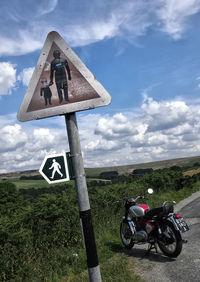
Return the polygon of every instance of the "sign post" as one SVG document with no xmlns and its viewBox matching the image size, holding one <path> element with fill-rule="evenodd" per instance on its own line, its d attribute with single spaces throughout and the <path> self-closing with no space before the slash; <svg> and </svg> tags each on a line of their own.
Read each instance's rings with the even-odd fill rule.
<svg viewBox="0 0 200 282">
<path fill-rule="evenodd" d="M 86 179 L 81 150 L 78 130 L 75 112 L 70 114 L 66 114 L 65 117 L 68 135 L 69 144 L 71 153 L 73 169 L 75 176 L 75 181 L 76 189 L 78 200 L 79 208 L 79 212 L 83 233 L 86 251 L 88 269 L 90 281 L 97 282 L 101 281 L 100 267 L 99 266 L 96 246 L 93 228 L 90 206 L 87 187 Z"/>
<path fill-rule="evenodd" d="M 48 34 L 33 74 L 28 86 L 17 116 L 20 121 L 25 121 L 34 120 L 61 115 L 65 115 L 66 126 L 67 128 L 70 151 L 70 158 L 72 159 L 73 175 L 75 179 L 76 190 L 78 199 L 80 218 L 85 246 L 89 276 L 91 282 L 101 282 L 101 277 L 94 234 L 88 193 L 85 173 L 84 169 L 79 136 L 76 118 L 76 112 L 95 108 L 108 105 L 111 101 L 111 97 L 108 93 L 60 35 L 57 32 L 53 31 Z M 64 156 L 52 156 L 45 159 L 41 167 L 40 172 L 49 183 L 61 182 L 64 178 L 68 179 L 69 175 L 64 168 L 67 164 Z"/>
</svg>

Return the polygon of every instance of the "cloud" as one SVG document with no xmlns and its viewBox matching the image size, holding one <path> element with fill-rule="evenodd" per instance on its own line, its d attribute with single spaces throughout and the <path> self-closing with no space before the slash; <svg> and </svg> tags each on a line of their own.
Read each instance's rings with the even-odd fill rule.
<svg viewBox="0 0 200 282">
<path fill-rule="evenodd" d="M 144 35 L 147 30 L 152 24 L 151 16 L 153 10 L 149 4 L 145 1 L 126 1 L 126 3 L 120 2 L 116 5 L 112 3 L 107 11 L 103 11 L 103 14 L 95 13 L 96 17 L 91 18 L 90 14 L 83 24 L 83 22 L 77 24 L 73 22 L 66 30 L 65 36 L 69 42 L 73 46 L 81 46 L 96 42 L 102 40 L 112 38 L 117 38 L 117 37 L 130 40 L 140 36 Z M 92 8 L 98 10 L 98 7 L 93 6 Z M 109 7 L 108 6 L 105 2 L 105 6 Z M 144 9 L 145 5 L 148 6 Z"/>
<path fill-rule="evenodd" d="M 0 141 L 1 146 L 0 147 L 0 152 L 13 151 L 18 147 L 20 147 L 24 146 L 27 141 L 28 140 L 27 135 L 24 131 L 23 133 L 21 126 L 17 124 L 13 124 L 15 125 L 8 125 L 4 126 L 1 130 Z"/>
<path fill-rule="evenodd" d="M 112 116 L 100 117 L 93 132 L 89 135 L 92 141 L 85 143 L 84 150 L 87 157 L 86 164 L 94 166 L 94 163 L 103 165 L 114 165 L 138 163 L 188 156 L 199 155 L 199 151 L 200 147 L 197 141 L 200 137 L 200 124 L 199 120 L 200 116 L 199 105 L 193 104 L 188 105 L 183 101 L 163 101 L 159 102 L 148 97 L 141 106 L 140 111 L 137 110 L 137 114 L 123 113 Z M 92 159 L 95 155 L 95 160 L 92 165 Z M 106 155 L 106 164 L 104 161 Z M 110 142 L 109 145 L 105 142 Z"/>
<path fill-rule="evenodd" d="M 6 95 L 11 94 L 12 88 L 16 87 L 15 86 L 16 80 L 16 70 L 15 65 L 14 65 L 9 62 L 0 62 L 0 95 Z"/>
<path fill-rule="evenodd" d="M 0 124 L 2 125 L 0 139 L 0 155 L 1 159 L 0 168 L 0 173 L 7 171 L 12 171 L 34 169 L 39 169 L 43 159 L 46 154 L 53 154 L 62 152 L 67 150 L 66 139 L 66 134 L 62 127 L 57 126 L 52 131 L 48 128 L 44 127 L 39 128 L 33 124 L 28 126 L 25 124 L 19 125 L 13 117 L 9 115 L 7 117 L 7 125 L 5 125 L 5 120 L 5 116 L 0 116 Z M 12 118 L 9 121 L 8 118 Z"/>
<path fill-rule="evenodd" d="M 23 80 L 22 81 L 25 86 L 28 86 L 30 80 L 32 76 L 34 69 L 34 67 L 28 67 L 30 68 L 25 68 L 20 74 L 18 78 L 19 80 Z"/>
<path fill-rule="evenodd" d="M 160 9 L 157 10 L 157 15 L 160 20 L 160 29 L 164 32 L 171 36 L 172 38 L 176 39 L 180 39 L 186 28 L 188 18 L 193 15 L 197 14 L 200 10 L 200 1 L 198 0 L 162 0 L 160 1 L 161 5 Z"/>
<path fill-rule="evenodd" d="M 40 4 L 38 6 L 38 12 L 40 16 L 48 14 L 54 11 L 58 3 L 58 0 L 44 0 L 41 2 L 40 0 Z"/>
<path fill-rule="evenodd" d="M 26 30 L 22 29 L 16 30 L 16 31 L 15 35 L 11 37 L 12 36 L 9 37 L 5 34 L 0 34 L 0 41 L 4 43 L 0 45 L 0 56 L 7 55 L 21 55 L 26 54 L 32 52 L 41 48 L 43 44 L 39 36 L 34 35 L 33 30 L 31 27 L 30 30 Z M 44 38 L 44 37 L 45 36 L 41 37 Z"/>
<path fill-rule="evenodd" d="M 99 119 L 98 123 L 96 127 L 95 134 L 103 136 L 106 136 L 107 139 L 112 138 L 110 139 L 118 138 L 124 136 L 128 136 L 137 134 L 137 130 L 133 128 L 132 124 L 128 120 L 122 113 L 118 113 L 120 114 L 115 114 L 113 117 L 108 120 L 107 118 L 103 118 Z"/>
<path fill-rule="evenodd" d="M 200 11 L 200 5 L 199 0 L 139 0 L 134 1 L 130 0 L 124 1 L 119 0 L 115 1 L 111 0 L 109 3 L 105 0 L 92 2 L 86 1 L 80 4 L 79 1 L 67 1 L 64 6 L 57 0 L 38 2 L 40 1 L 27 1 L 22 5 L 17 0 L 13 0 L 11 5 L 5 3 L 0 12 L 0 23 L 2 27 L 0 34 L 0 39 L 3 43 L 0 47 L 0 55 L 19 55 L 29 53 L 42 48 L 47 33 L 52 30 L 57 30 L 72 47 L 88 45 L 106 39 L 115 38 L 119 38 L 136 44 L 136 39 L 144 35 L 150 30 L 160 30 L 174 39 L 179 40 L 189 25 L 188 19 Z"/>
<path fill-rule="evenodd" d="M 109 115 L 79 113 L 78 118 L 78 122 L 79 132 L 82 150 L 84 157 L 84 165 L 87 167 L 99 167 L 141 163 L 159 160 L 182 157 L 200 155 L 200 146 L 198 140 L 200 140 L 200 103 L 195 101 L 189 104 L 182 100 L 157 101 L 147 96 L 139 108 L 126 112 Z M 1 133 L 0 138 L 0 172 L 20 170 L 35 169 L 39 169 L 43 159 L 46 154 L 52 154 L 64 152 L 69 150 L 67 141 L 67 137 L 64 119 L 57 117 L 42 121 L 39 128 L 37 122 L 31 122 L 28 126 L 24 123 L 19 125 L 13 115 L 7 116 L 0 116 Z"/>
<path fill-rule="evenodd" d="M 150 122 L 148 127 L 148 131 L 152 131 L 163 130 L 170 128 L 173 128 L 186 122 L 189 108 L 188 107 L 184 101 L 166 101 L 158 103 L 159 102 L 155 101 L 151 98 L 147 98 L 147 100 L 143 103 L 142 108 L 142 110 L 150 116 L 151 122 Z"/>
</svg>

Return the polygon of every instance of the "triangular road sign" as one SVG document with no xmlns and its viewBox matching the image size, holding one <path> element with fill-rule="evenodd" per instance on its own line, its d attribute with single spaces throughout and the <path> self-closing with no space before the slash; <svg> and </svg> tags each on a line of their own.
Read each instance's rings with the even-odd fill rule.
<svg viewBox="0 0 200 282">
<path fill-rule="evenodd" d="M 26 92 L 20 108 L 18 112 L 18 119 L 21 121 L 25 121 L 39 119 L 73 112 L 85 110 L 107 105 L 111 102 L 111 97 L 101 84 L 96 79 L 93 75 L 64 40 L 57 32 L 53 31 L 48 34 L 36 66 Z"/>
</svg>

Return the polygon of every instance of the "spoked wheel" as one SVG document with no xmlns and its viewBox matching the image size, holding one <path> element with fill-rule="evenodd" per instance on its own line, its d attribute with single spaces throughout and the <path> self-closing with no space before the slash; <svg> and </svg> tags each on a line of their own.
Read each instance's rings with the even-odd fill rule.
<svg viewBox="0 0 200 282">
<path fill-rule="evenodd" d="M 124 220 L 122 220 L 120 227 L 120 235 L 122 243 L 123 244 L 125 248 L 130 249 L 134 246 L 134 243 L 132 237 L 132 233 L 129 226 L 128 222 L 127 222 Z"/>
<path fill-rule="evenodd" d="M 182 249 L 182 239 L 179 231 L 177 231 L 174 227 L 173 223 L 169 221 L 166 221 L 164 228 L 162 228 L 163 234 L 162 238 L 158 240 L 158 245 L 161 250 L 166 256 L 171 257 L 177 257 L 180 253 Z"/>
</svg>

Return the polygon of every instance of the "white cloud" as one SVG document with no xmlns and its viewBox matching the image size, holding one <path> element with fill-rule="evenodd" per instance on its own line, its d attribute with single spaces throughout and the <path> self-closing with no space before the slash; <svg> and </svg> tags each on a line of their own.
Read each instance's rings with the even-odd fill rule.
<svg viewBox="0 0 200 282">
<path fill-rule="evenodd" d="M 110 115 L 90 114 L 80 113 L 78 116 L 78 124 L 82 150 L 84 157 L 84 163 L 86 167 L 97 167 L 149 162 L 152 161 L 181 157 L 200 155 L 200 146 L 198 140 L 200 140 L 200 103 L 195 101 L 194 104 L 176 100 L 172 101 L 157 101 L 147 96 L 139 109 L 132 109 L 132 111 Z M 58 117 L 41 122 L 39 128 L 37 123 L 33 122 L 28 125 L 24 124 L 19 125 L 12 115 L 6 117 L 0 116 L 1 133 L 0 138 L 0 146 L 1 150 L 0 155 L 1 160 L 0 169 L 1 172 L 10 171 L 32 169 L 39 169 L 43 159 L 46 154 L 59 153 L 63 151 L 68 151 L 68 145 L 64 119 Z"/>
<path fill-rule="evenodd" d="M 12 88 L 16 87 L 15 86 L 16 80 L 16 70 L 14 65 L 9 62 L 0 62 L 0 95 L 4 95 L 11 94 Z"/>
<path fill-rule="evenodd" d="M 65 130 L 64 118 L 62 125 L 60 118 L 53 119 L 49 122 L 47 121 L 49 128 L 45 126 L 46 122 L 45 120 L 40 122 L 40 128 L 38 123 L 31 122 L 27 125 L 26 123 L 19 124 L 16 119 L 16 114 L 14 115 L 0 116 L 1 135 L 0 133 L 0 156 L 1 160 L 0 167 L 0 173 L 3 173 L 7 171 L 25 170 L 32 169 L 39 169 L 43 159 L 46 154 L 52 154 L 59 153 L 63 151 L 68 151 L 67 139 Z"/>
<path fill-rule="evenodd" d="M 21 55 L 32 52 L 41 48 L 43 44 L 40 37 L 33 34 L 33 30 L 31 27 L 30 30 L 24 30 L 22 29 L 16 30 L 16 34 L 13 36 L 8 37 L 4 34 L 0 34 L 0 42 L 4 42 L 0 46 L 0 55 Z"/>
<path fill-rule="evenodd" d="M 1 130 L 0 141 L 0 152 L 13 151 L 18 147 L 23 147 L 28 140 L 27 135 L 24 131 L 23 133 L 21 126 L 17 124 L 13 124 L 15 125 L 8 125 L 4 126 Z"/>
<path fill-rule="evenodd" d="M 66 40 L 72 47 L 86 45 L 106 39 L 111 38 L 119 38 L 136 43 L 136 38 L 144 35 L 150 30 L 158 29 L 175 39 L 179 39 L 187 28 L 188 19 L 200 11 L 200 0 L 157 0 L 147 1 L 145 0 L 109 1 L 109 5 L 106 0 L 81 3 L 81 10 L 80 3 L 76 1 L 69 1 L 65 3 L 66 7 L 64 7 L 56 0 L 44 1 L 40 3 L 33 1 L 30 10 L 30 6 L 23 3 L 23 7 L 14 8 L 8 5 L 2 8 L 0 12 L 0 24 L 5 27 L 0 31 L 0 41 L 4 43 L 0 47 L 0 55 L 18 55 L 32 52 L 41 48 L 48 32 L 52 30 L 57 30 Z M 12 25 L 12 34 L 10 31 Z"/>
<path fill-rule="evenodd" d="M 90 166 L 94 166 L 94 163 L 104 165 L 118 165 L 122 164 L 144 162 L 196 155 L 200 154 L 198 143 L 197 141 L 200 137 L 200 121 L 199 123 L 200 114 L 197 110 L 200 105 L 189 105 L 182 101 L 156 101 L 151 98 L 147 98 L 141 106 L 140 113 L 138 110 L 136 116 L 129 113 L 118 114 L 113 116 L 100 117 L 93 132 L 89 135 L 92 141 L 85 143 L 84 150 L 87 157 L 86 163 Z M 108 146 L 105 141 L 115 144 L 114 148 Z M 123 129 L 126 124 L 126 131 Z M 107 160 L 104 163 L 105 155 Z M 91 160 L 95 157 L 95 162 Z M 115 133 L 117 129 L 117 135 Z"/>
<path fill-rule="evenodd" d="M 113 138 L 118 138 L 123 136 L 127 136 L 134 135 L 138 133 L 136 129 L 134 128 L 133 127 L 131 122 L 121 113 L 117 114 L 116 114 L 111 118 L 109 118 L 109 120 L 106 118 L 100 118 L 97 125 L 95 132 L 97 134 L 99 134 L 103 136 L 106 136 L 107 140 L 109 138 L 115 139 Z"/>
<path fill-rule="evenodd" d="M 74 23 L 67 28 L 67 32 L 64 33 L 67 39 L 72 46 L 81 46 L 85 45 L 105 39 L 111 38 L 118 37 L 129 39 L 135 39 L 136 37 L 144 35 L 147 29 L 152 26 L 152 22 L 151 18 L 152 10 L 151 5 L 144 1 L 126 1 L 126 3 L 119 2 L 117 5 L 112 4 L 110 10 L 108 10 L 99 16 L 95 18 L 90 19 L 90 16 L 84 23 L 78 24 Z M 93 10 L 98 9 L 98 7 L 93 6 Z M 147 5 L 146 9 L 143 8 Z"/>
<path fill-rule="evenodd" d="M 48 14 L 54 11 L 58 3 L 58 0 L 43 0 L 38 6 L 38 12 L 40 16 L 47 14 Z"/>
<path fill-rule="evenodd" d="M 151 122 L 150 122 L 148 127 L 148 131 L 156 131 L 160 129 L 164 130 L 165 129 L 176 127 L 186 122 L 187 120 L 187 116 L 189 113 L 189 109 L 185 102 L 183 101 L 169 101 L 159 102 L 155 101 L 151 98 L 147 98 L 147 100 L 143 103 L 142 108 L 143 111 L 148 114 L 151 118 Z"/>
<path fill-rule="evenodd" d="M 30 80 L 32 76 L 34 69 L 34 67 L 28 67 L 30 68 L 25 68 L 20 74 L 18 78 L 19 80 L 23 80 L 22 81 L 25 86 L 28 86 Z"/>
<path fill-rule="evenodd" d="M 158 18 L 160 19 L 161 23 L 161 30 L 166 33 L 173 37 L 175 39 L 180 39 L 182 35 L 186 28 L 187 21 L 190 16 L 197 14 L 200 10 L 200 1 L 198 0 L 161 0 L 160 3 L 161 3 L 161 7 L 157 12 Z"/>
</svg>

